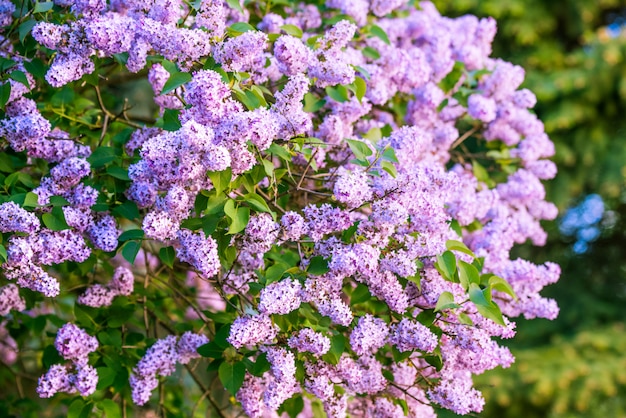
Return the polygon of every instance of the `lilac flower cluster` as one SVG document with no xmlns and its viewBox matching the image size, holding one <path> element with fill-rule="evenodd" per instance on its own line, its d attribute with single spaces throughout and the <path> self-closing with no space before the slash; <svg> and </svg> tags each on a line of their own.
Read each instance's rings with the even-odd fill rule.
<svg viewBox="0 0 626 418">
<path fill-rule="evenodd" d="M 105 285 L 96 284 L 87 288 L 86 291 L 77 298 L 77 303 L 92 307 L 101 307 L 110 306 L 114 298 L 120 295 L 128 296 L 133 293 L 134 283 L 134 275 L 128 268 L 121 266 L 115 269 L 112 279 Z"/>
<path fill-rule="evenodd" d="M 94 367 L 88 364 L 88 355 L 98 348 L 98 341 L 83 330 L 72 323 L 68 323 L 59 329 L 55 341 L 55 348 L 64 359 L 72 362 L 71 366 L 59 364 L 52 365 L 45 375 L 41 376 L 38 381 L 37 392 L 41 398 L 48 398 L 59 392 L 72 393 L 78 393 L 83 396 L 89 396 L 95 392 L 98 381 L 98 375 Z M 75 369 L 75 373 L 70 372 Z"/>
<path fill-rule="evenodd" d="M 149 401 L 152 391 L 159 385 L 158 376 L 170 376 L 175 370 L 177 363 L 188 364 L 190 360 L 201 357 L 196 350 L 201 346 L 209 342 L 206 336 L 187 331 L 179 339 L 171 335 L 154 343 L 138 363 L 131 374 L 130 381 L 133 402 L 138 405 L 143 405 Z"/>
<path fill-rule="evenodd" d="M 62 288 L 50 269 L 63 262 L 107 261 L 117 249 L 122 225 L 137 221 L 148 241 L 141 247 L 134 268 L 118 267 L 109 283 L 90 286 L 76 301 L 91 307 L 109 306 L 117 295 L 132 296 L 135 273 L 145 275 L 145 298 L 153 297 L 151 279 L 172 262 L 154 249 L 176 252 L 176 270 L 188 271 L 199 304 L 188 311 L 208 322 L 201 309 L 231 306 L 238 310 L 226 339 L 238 356 L 267 357 L 270 369 L 256 377 L 248 371 L 235 397 L 248 416 L 259 417 L 276 412 L 285 401 L 305 390 L 320 400 L 327 416 L 404 416 L 405 411 L 391 399 L 403 397 L 412 416 L 435 417 L 431 402 L 461 414 L 480 411 L 485 401 L 472 384 L 471 375 L 512 364 L 512 354 L 493 339 L 514 336 L 513 316 L 554 318 L 559 311 L 554 301 L 540 296 L 541 289 L 557 280 L 561 271 L 554 263 L 539 265 L 509 258 L 513 247 L 528 240 L 540 246 L 547 239 L 539 221 L 556 218 L 557 208 L 546 201 L 542 181 L 555 176 L 554 148 L 534 112 L 535 95 L 520 87 L 525 74 L 522 68 L 490 57 L 496 22 L 471 16 L 446 19 L 427 0 L 416 7 L 405 0 L 327 0 L 323 6 L 299 4 L 268 14 L 250 4 L 208 0 L 188 4 L 179 0 L 133 1 L 57 0 L 66 17 L 38 22 L 31 31 L 43 57 L 49 56 L 46 82 L 57 89 L 99 69 L 102 62 L 123 66 L 137 74 L 150 62 L 147 77 L 162 115 L 157 126 L 136 129 L 124 146 L 129 180 L 105 184 L 86 144 L 55 127 L 66 122 L 45 118 L 51 110 L 26 97 L 38 85 L 29 73 L 26 85 L 13 80 L 0 133 L 14 153 L 24 153 L 28 169 L 37 173 L 37 208 L 10 202 L 0 204 L 0 232 L 7 235 L 3 277 L 47 296 L 57 296 Z M 54 346 L 69 364 L 52 366 L 39 382 L 38 393 L 47 398 L 60 391 L 88 395 L 94 392 L 98 374 L 87 362 L 98 341 L 71 323 L 60 329 Z M 177 363 L 188 364 L 208 338 L 189 332 L 156 340 L 133 370 L 130 381 L 132 399 L 138 406 L 148 403 L 160 377 L 172 375 Z M 496 275 L 510 287 L 487 288 L 505 316 L 481 316 L 466 283 L 442 268 L 439 256 L 448 250 L 450 240 L 459 241 L 449 254 L 459 266 L 481 258 L 481 274 Z M 488 173 L 478 177 L 478 161 L 457 157 L 468 121 L 482 133 L 490 148 L 510 160 L 506 179 L 495 185 Z M 16 284 L 0 287 L 0 313 L 25 309 Z M 140 218 L 121 220 L 121 210 L 106 211 L 101 207 L 125 198 L 138 206 Z M 68 202 L 61 209 L 69 229 L 49 228 L 49 216 L 58 215 L 54 195 Z M 10 22 L 11 7 L 0 2 L 0 22 Z M 223 297 L 218 305 L 199 302 L 206 295 Z M 406 353 L 402 362 L 390 362 L 391 351 Z M 14 56 L 19 71 L 29 68 L 24 57 Z M 169 81 L 189 80 L 162 94 Z M 454 300 L 451 308 L 436 309 L 443 298 Z M 428 355 L 441 358 L 440 369 L 426 361 Z M 131 246 L 125 246 L 120 255 L 128 259 Z M 183 287 L 180 295 L 194 294 Z"/>
</svg>

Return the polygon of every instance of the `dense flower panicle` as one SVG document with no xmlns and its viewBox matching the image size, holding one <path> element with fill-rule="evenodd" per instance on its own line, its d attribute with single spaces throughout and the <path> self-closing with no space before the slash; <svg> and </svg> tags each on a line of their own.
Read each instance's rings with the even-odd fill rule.
<svg viewBox="0 0 626 418">
<path fill-rule="evenodd" d="M 138 219 L 149 245 L 141 250 L 134 268 L 117 267 L 110 281 L 91 285 L 75 301 L 91 307 L 111 306 L 115 297 L 132 295 L 135 274 L 150 274 L 169 263 L 165 259 L 151 263 L 149 247 L 173 246 L 197 304 L 186 317 L 203 318 L 203 309 L 224 310 L 226 294 L 241 298 L 240 315 L 232 322 L 227 342 L 253 360 L 264 352 L 271 367 L 260 377 L 247 372 L 236 397 L 248 417 L 268 416 L 303 389 L 320 400 L 328 417 L 361 416 L 383 417 L 412 416 L 434 417 L 433 403 L 461 414 L 481 411 L 484 401 L 472 384 L 471 376 L 514 361 L 510 351 L 493 339 L 514 336 L 513 316 L 554 318 L 559 311 L 555 301 L 539 296 L 543 287 L 557 281 L 561 270 L 555 264 L 536 265 L 509 257 L 514 246 L 529 240 L 538 245 L 547 239 L 539 221 L 556 218 L 558 209 L 547 201 L 542 181 L 555 177 L 556 165 L 546 159 L 556 152 L 533 108 L 537 99 L 531 91 L 519 88 L 525 78 L 523 68 L 490 57 L 496 21 L 468 15 L 453 19 L 443 17 L 428 0 L 413 8 L 407 0 L 327 0 L 321 4 L 274 5 L 270 14 L 242 1 L 204 0 L 191 5 L 181 0 L 55 0 L 54 12 L 64 7 L 63 14 L 35 24 L 31 32 L 46 66 L 48 87 L 59 88 L 97 70 L 103 62 L 125 65 L 128 71 L 146 75 L 162 115 L 155 127 L 136 128 L 124 146 L 130 181 L 100 181 L 103 172 L 116 177 L 99 158 L 90 158 L 93 135 L 84 135 L 63 118 L 49 123 L 27 93 L 40 90 L 27 62 L 8 45 L 3 56 L 26 76 L 26 84 L 13 79 L 0 134 L 31 172 L 38 205 L 31 213 L 10 201 L 0 205 L 0 232 L 6 236 L 7 261 L 1 265 L 3 277 L 16 282 L 0 288 L 0 315 L 25 309 L 18 285 L 54 298 L 62 290 L 50 267 L 69 261 L 82 264 L 93 254 L 101 264 L 118 248 L 123 210 L 102 208 L 111 203 L 123 209 L 124 196 L 142 210 Z M 433 264 L 448 247 L 450 240 L 462 240 L 482 261 L 481 274 L 496 274 L 510 284 L 517 297 L 493 289 L 494 299 L 503 312 L 504 327 L 478 313 L 472 301 L 438 314 L 428 328 L 414 317 L 423 309 L 434 309 L 445 291 L 457 301 L 468 300 L 465 287 L 446 280 Z M 68 364 L 53 365 L 37 382 L 41 398 L 60 392 L 93 395 L 99 377 L 87 362 L 99 341 L 70 322 L 60 329 L 54 345 Z M 209 338 L 187 331 L 180 337 L 169 335 L 150 346 L 130 375 L 131 397 L 138 406 L 148 403 L 162 376 L 170 376 L 178 363 L 189 364 Z M 457 154 L 470 119 L 478 121 L 476 138 L 484 137 L 489 148 L 513 159 L 504 181 L 479 176 L 472 157 Z M 224 215 L 231 204 L 251 210 L 244 229 L 229 235 Z M 61 207 L 69 229 L 53 231 L 39 224 L 57 213 L 55 195 L 70 203 Z M 8 364 L 16 360 L 17 346 L 0 323 L 0 356 Z M 321 359 L 331 348 L 331 337 L 350 341 L 336 365 Z M 0 27 L 12 24 L 13 3 L 0 0 Z M 439 370 L 425 362 L 423 355 L 438 350 L 443 364 Z M 372 151 L 366 162 L 353 159 L 355 142 Z M 577 238 L 592 240 L 596 230 L 569 226 Z M 109 119 L 104 119 L 102 142 L 119 147 L 125 131 L 111 141 L 106 136 Z M 408 353 L 410 361 L 390 362 L 389 349 Z M 285 276 L 272 281 L 268 269 L 285 264 Z M 456 69 L 463 74 L 452 87 L 443 81 Z M 275 212 L 263 212 L 250 196 L 263 199 Z M 179 79 L 190 81 L 163 95 L 163 88 Z M 364 312 L 361 301 L 374 301 L 377 315 Z M 289 313 L 308 316 L 305 322 L 291 325 Z M 455 251 L 455 258 L 472 263 L 472 256 Z M 303 379 L 297 368 L 295 352 L 304 363 Z M 220 275 L 213 287 L 206 280 Z M 424 378 L 433 383 L 425 393 Z"/>
<path fill-rule="evenodd" d="M 114 291 L 105 286 L 98 284 L 96 284 L 86 289 L 86 291 L 77 298 L 77 303 L 88 306 L 96 308 L 97 307 L 103 307 L 110 306 L 113 300 L 116 295 Z"/>
<path fill-rule="evenodd" d="M 350 209 L 357 208 L 372 198 L 372 191 L 368 183 L 368 177 L 363 171 L 355 171 L 353 172 L 340 175 L 334 185 L 333 192 L 338 201 L 345 204 Z"/>
<path fill-rule="evenodd" d="M 269 342 L 275 338 L 279 328 L 273 324 L 271 318 L 265 315 L 258 315 L 256 316 L 246 316 L 238 317 L 233 323 L 230 330 L 230 335 L 226 340 L 236 348 L 240 348 L 246 346 Z"/>
<path fill-rule="evenodd" d="M 284 75 L 291 76 L 306 71 L 311 54 L 311 50 L 299 39 L 289 35 L 284 35 L 279 37 L 274 44 L 274 55 L 277 60 L 279 69 Z"/>
<path fill-rule="evenodd" d="M 114 298 L 119 295 L 129 296 L 132 293 L 134 285 L 134 277 L 132 272 L 125 267 L 121 266 L 115 269 L 112 279 L 105 285 L 96 284 L 86 289 L 86 291 L 77 298 L 77 303 L 92 307 L 97 307 L 110 306 Z"/>
<path fill-rule="evenodd" d="M 389 332 L 389 329 L 386 323 L 380 318 L 376 318 L 369 314 L 359 318 L 358 324 L 353 329 L 350 335 L 350 345 L 357 355 L 364 355 L 374 353 L 386 343 Z"/>
<path fill-rule="evenodd" d="M 95 247 L 104 251 L 113 251 L 117 248 L 118 242 L 118 238 L 121 234 L 121 231 L 117 228 L 117 224 L 114 217 L 107 214 L 97 218 L 87 233 Z"/>
<path fill-rule="evenodd" d="M 0 316 L 4 316 L 8 314 L 11 310 L 20 311 L 24 310 L 26 308 L 25 301 L 21 298 L 19 294 L 19 290 L 17 286 L 13 284 L 9 284 L 0 288 Z"/>
<path fill-rule="evenodd" d="M 164 339 L 157 340 L 148 350 L 136 366 L 133 371 L 137 375 L 142 376 L 157 375 L 168 376 L 174 372 L 176 364 L 179 360 L 179 356 L 176 347 L 177 340 L 175 336 L 170 335 Z"/>
<path fill-rule="evenodd" d="M 123 266 L 118 266 L 115 270 L 112 278 L 108 285 L 112 290 L 121 295 L 128 296 L 133 293 L 134 283 L 134 276 L 131 270 Z"/>
<path fill-rule="evenodd" d="M 310 237 L 316 241 L 321 239 L 326 234 L 342 231 L 352 226 L 352 222 L 347 212 L 343 211 L 339 208 L 334 207 L 326 203 L 318 207 L 310 205 L 304 208 L 303 212 L 304 212 Z"/>
<path fill-rule="evenodd" d="M 197 350 L 201 346 L 209 342 L 208 338 L 204 335 L 197 334 L 189 331 L 183 334 L 180 338 L 177 344 L 177 348 L 179 357 L 178 362 L 182 364 L 187 364 L 193 359 L 201 357 Z"/>
<path fill-rule="evenodd" d="M 41 376 L 38 381 L 37 392 L 41 398 L 48 398 L 54 396 L 57 392 L 74 393 L 76 392 L 76 388 L 71 384 L 71 377 L 66 366 L 58 364 L 53 364 L 45 375 Z"/>
<path fill-rule="evenodd" d="M 294 241 L 300 239 L 304 235 L 308 234 L 308 228 L 303 217 L 297 213 L 292 211 L 288 211 L 282 216 L 281 221 L 281 226 L 282 238 L 286 240 L 290 240 Z"/>
<path fill-rule="evenodd" d="M 248 31 L 234 38 L 229 39 L 213 50 L 213 57 L 218 63 L 222 64 L 222 68 L 226 71 L 260 71 L 263 67 L 265 63 L 265 57 L 263 53 L 267 46 L 268 37 L 264 32 L 258 31 Z"/>
<path fill-rule="evenodd" d="M 293 348 L 301 352 L 311 352 L 314 356 L 319 357 L 325 354 L 330 350 L 331 342 L 329 338 L 324 335 L 309 328 L 304 328 L 290 337 L 288 341 L 289 347 Z"/>
<path fill-rule="evenodd" d="M 431 352 L 437 347 L 438 341 L 437 337 L 432 331 L 422 324 L 414 320 L 405 318 L 400 323 L 393 325 L 390 335 L 390 341 L 400 351 L 418 350 L 426 352 Z"/>
<path fill-rule="evenodd" d="M 88 396 L 92 394 L 96 391 L 96 387 L 98 382 L 98 376 L 97 372 L 95 368 L 89 365 L 86 365 L 78 368 L 77 373 L 71 376 L 71 381 L 74 386 L 81 396 Z"/>
<path fill-rule="evenodd" d="M 35 233 L 40 227 L 40 223 L 35 214 L 28 212 L 15 203 L 13 202 L 7 202 L 0 205 L 0 232 L 6 233 L 7 232 L 22 232 L 30 234 Z"/>
<path fill-rule="evenodd" d="M 267 213 L 262 213 L 251 216 L 245 230 L 245 236 L 243 244 L 244 249 L 252 253 L 263 253 L 268 251 L 276 240 L 279 233 L 279 227 L 277 223 L 273 221 L 272 216 Z"/>
<path fill-rule="evenodd" d="M 238 391 L 236 397 L 237 401 L 241 404 L 243 410 L 250 418 L 262 418 L 265 408 L 262 397 L 265 387 L 262 378 L 256 377 L 246 372 L 245 378 L 241 387 Z"/>
<path fill-rule="evenodd" d="M 302 288 L 301 284 L 296 280 L 285 279 L 279 282 L 272 283 L 261 291 L 260 300 L 258 308 L 260 312 L 267 315 L 274 314 L 279 314 L 284 315 L 298 308 L 301 303 L 300 293 Z"/>
<path fill-rule="evenodd" d="M 75 364 L 83 366 L 87 363 L 89 354 L 98 348 L 98 342 L 96 338 L 87 334 L 84 330 L 71 323 L 67 323 L 58 330 L 55 342 L 55 347 L 61 356 L 67 360 L 72 360 Z"/>
<path fill-rule="evenodd" d="M 180 245 L 176 250 L 177 255 L 180 260 L 191 264 L 204 278 L 210 278 L 214 276 L 218 273 L 220 266 L 217 250 L 217 242 L 210 236 L 206 237 L 203 233 L 194 233 L 190 230 L 182 229 L 178 233 L 178 237 Z"/>
<path fill-rule="evenodd" d="M 283 348 L 268 347 L 266 350 L 268 360 L 271 367 L 271 372 L 273 379 L 269 382 L 263 395 L 263 399 L 266 407 L 271 410 L 277 410 L 282 403 L 296 393 L 300 392 L 300 386 L 296 379 L 296 367 L 294 354 Z"/>
<path fill-rule="evenodd" d="M 18 357 L 18 351 L 16 342 L 11 336 L 6 328 L 6 322 L 0 322 L 0 361 L 7 365 L 11 365 L 15 363 Z"/>
</svg>

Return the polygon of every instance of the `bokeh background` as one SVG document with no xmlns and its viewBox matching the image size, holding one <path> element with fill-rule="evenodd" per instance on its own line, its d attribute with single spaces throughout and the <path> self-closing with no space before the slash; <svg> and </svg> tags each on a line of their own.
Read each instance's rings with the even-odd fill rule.
<svg viewBox="0 0 626 418">
<path fill-rule="evenodd" d="M 551 237 L 544 248 L 517 248 L 518 255 L 540 262 L 551 260 L 558 262 L 563 270 L 560 282 L 544 291 L 544 295 L 555 298 L 562 309 L 557 321 L 518 321 L 518 335 L 514 341 L 506 342 L 518 360 L 509 370 L 496 370 L 478 378 L 475 383 L 485 394 L 487 405 L 480 417 L 497 418 L 626 417 L 626 145 L 626 0 L 434 0 L 442 15 L 454 17 L 469 13 L 482 17 L 493 16 L 499 24 L 493 55 L 523 66 L 527 77 L 525 85 L 539 97 L 536 111 L 556 145 L 559 173 L 556 179 L 546 184 L 549 199 L 558 204 L 561 215 L 557 221 L 544 224 Z M 441 412 L 442 417 L 455 416 Z"/>
</svg>

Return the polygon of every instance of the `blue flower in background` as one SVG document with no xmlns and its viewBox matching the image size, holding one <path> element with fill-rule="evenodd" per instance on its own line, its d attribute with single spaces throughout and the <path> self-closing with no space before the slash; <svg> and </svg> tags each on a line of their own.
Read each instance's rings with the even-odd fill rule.
<svg viewBox="0 0 626 418">
<path fill-rule="evenodd" d="M 588 250 L 589 244 L 597 239 L 600 235 L 601 230 L 599 225 L 605 211 L 604 203 L 601 197 L 596 194 L 590 194 L 578 205 L 567 210 L 561 221 L 559 227 L 560 231 L 563 235 L 577 238 L 573 246 L 573 251 L 577 254 L 583 254 Z"/>
</svg>

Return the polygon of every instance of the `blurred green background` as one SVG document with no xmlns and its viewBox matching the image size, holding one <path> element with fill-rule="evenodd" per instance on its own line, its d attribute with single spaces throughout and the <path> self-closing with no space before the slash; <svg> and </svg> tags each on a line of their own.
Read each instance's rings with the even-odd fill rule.
<svg viewBox="0 0 626 418">
<path fill-rule="evenodd" d="M 478 416 L 492 418 L 535 417 L 563 418 L 568 417 L 626 417 L 626 223 L 626 194 L 624 188 L 626 173 L 626 0 L 434 0 L 442 15 L 453 17 L 471 13 L 480 17 L 492 16 L 499 22 L 493 55 L 523 66 L 527 76 L 525 85 L 539 97 L 536 111 L 556 145 L 559 173 L 556 179 L 546 184 L 549 198 L 559 206 L 562 215 L 556 222 L 544 224 L 550 235 L 548 245 L 542 248 L 518 248 L 515 254 L 540 262 L 551 260 L 558 262 L 563 271 L 560 281 L 542 293 L 559 301 L 561 312 L 557 321 L 518 321 L 518 334 L 514 341 L 502 343 L 510 346 L 518 361 L 509 370 L 495 370 L 477 378 L 476 383 L 487 399 L 485 411 Z M 594 227 L 599 236 L 589 242 L 586 252 L 574 246 L 577 237 L 569 237 L 559 231 L 559 224 L 569 208 L 576 206 L 592 193 L 601 195 L 605 206 L 604 216 Z M 442 417 L 454 416 L 441 412 Z"/>
</svg>

